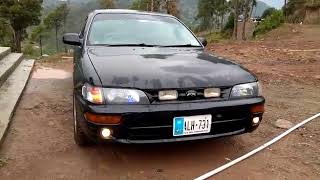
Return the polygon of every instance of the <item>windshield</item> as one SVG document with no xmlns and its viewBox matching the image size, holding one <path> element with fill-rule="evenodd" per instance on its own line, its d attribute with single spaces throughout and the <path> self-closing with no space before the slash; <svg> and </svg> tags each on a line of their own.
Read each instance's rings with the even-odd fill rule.
<svg viewBox="0 0 320 180">
<path fill-rule="evenodd" d="M 88 45 L 124 45 L 159 46 L 194 46 L 199 47 L 201 46 L 197 40 L 189 30 L 175 18 L 162 16 L 152 15 L 128 14 L 99 14 L 95 16 L 95 17 L 91 26 L 90 31 L 88 38 Z"/>
</svg>

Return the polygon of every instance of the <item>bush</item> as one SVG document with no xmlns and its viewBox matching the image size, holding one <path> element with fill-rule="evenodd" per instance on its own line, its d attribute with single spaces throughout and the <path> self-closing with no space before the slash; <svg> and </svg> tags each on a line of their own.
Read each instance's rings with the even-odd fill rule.
<svg viewBox="0 0 320 180">
<path fill-rule="evenodd" d="M 282 11 L 274 11 L 274 12 L 257 26 L 253 34 L 255 36 L 262 34 L 264 34 L 278 27 L 282 24 L 284 23 L 284 17 Z"/>
<path fill-rule="evenodd" d="M 27 43 L 23 44 L 22 52 L 28 57 L 33 58 L 40 56 L 39 51 L 34 44 L 30 42 L 25 42 Z"/>
</svg>

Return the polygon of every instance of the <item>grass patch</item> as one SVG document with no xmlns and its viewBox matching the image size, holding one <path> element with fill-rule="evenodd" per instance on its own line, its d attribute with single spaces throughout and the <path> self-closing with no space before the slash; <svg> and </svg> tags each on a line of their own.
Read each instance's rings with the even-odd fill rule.
<svg viewBox="0 0 320 180">
<path fill-rule="evenodd" d="M 224 41 L 230 38 L 226 33 L 218 32 L 210 32 L 205 31 L 197 33 L 197 37 L 202 37 L 207 38 L 205 39 L 209 42 L 207 43 L 212 43 Z"/>
<path fill-rule="evenodd" d="M 7 158 L 0 157 L 0 168 L 5 166 L 5 165 L 9 163 L 7 162 L 11 159 Z"/>
<path fill-rule="evenodd" d="M 44 62 L 62 62 L 63 60 L 62 56 L 63 57 L 66 56 L 73 57 L 73 56 L 72 54 L 64 53 L 59 53 L 57 54 L 51 55 L 47 57 L 43 57 L 40 59 L 39 60 L 39 61 Z"/>
<path fill-rule="evenodd" d="M 204 37 L 207 39 L 208 43 L 219 42 L 224 40 L 227 38 L 224 36 L 225 35 L 219 32 L 214 32 L 209 34 L 208 34 Z"/>
</svg>

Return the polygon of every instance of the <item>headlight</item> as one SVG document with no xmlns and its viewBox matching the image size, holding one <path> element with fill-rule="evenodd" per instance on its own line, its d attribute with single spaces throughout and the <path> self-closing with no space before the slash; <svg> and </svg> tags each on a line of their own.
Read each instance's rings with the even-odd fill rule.
<svg viewBox="0 0 320 180">
<path fill-rule="evenodd" d="M 230 97 L 233 98 L 249 97 L 253 97 L 260 96 L 261 94 L 261 90 L 259 86 L 260 86 L 258 82 L 253 82 L 255 83 L 250 83 L 237 85 L 233 87 L 231 93 Z"/>
<path fill-rule="evenodd" d="M 106 102 L 108 104 L 149 104 L 149 100 L 145 93 L 139 90 L 127 89 L 123 89 L 107 88 L 103 88 Z"/>
<path fill-rule="evenodd" d="M 95 104 L 149 104 L 149 100 L 145 93 L 139 90 L 128 89 L 108 88 L 95 87 L 90 85 L 86 83 L 82 88 L 82 94 L 83 98 Z"/>
</svg>

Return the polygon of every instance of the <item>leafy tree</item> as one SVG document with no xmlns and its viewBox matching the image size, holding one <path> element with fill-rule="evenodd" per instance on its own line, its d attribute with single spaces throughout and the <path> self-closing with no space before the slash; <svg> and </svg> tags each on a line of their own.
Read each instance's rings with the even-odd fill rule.
<svg viewBox="0 0 320 180">
<path fill-rule="evenodd" d="M 58 53 L 59 49 L 59 42 L 58 33 L 61 28 L 65 26 L 66 18 L 69 12 L 69 7 L 68 9 L 67 4 L 63 3 L 65 4 L 62 4 L 55 9 L 45 17 L 44 22 L 45 27 L 48 29 L 55 29 L 56 43 L 56 50 Z"/>
<path fill-rule="evenodd" d="M 271 15 L 272 14 L 274 13 L 272 12 L 278 11 L 274 8 L 269 8 L 267 9 L 263 12 L 263 13 L 261 18 L 265 18 Z"/>
<path fill-rule="evenodd" d="M 204 30 L 209 28 L 211 29 L 215 27 L 221 28 L 222 30 L 223 23 L 224 17 L 225 19 L 225 15 L 229 10 L 229 5 L 227 1 L 225 0 L 214 0 L 216 1 L 210 0 L 199 0 L 198 3 L 198 12 L 197 19 L 200 20 L 200 30 Z"/>
<path fill-rule="evenodd" d="M 99 0 L 102 7 L 106 9 L 111 9 L 115 7 L 113 0 Z"/>
<path fill-rule="evenodd" d="M 34 25 L 36 25 L 40 23 L 40 19 L 42 7 L 42 0 L 0 0 L 0 17 L 2 17 L 13 30 L 14 32 L 14 46 L 13 50 L 19 52 L 21 52 L 21 44 L 22 40 L 26 37 L 26 31 L 27 27 Z"/>
</svg>

